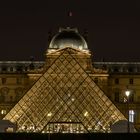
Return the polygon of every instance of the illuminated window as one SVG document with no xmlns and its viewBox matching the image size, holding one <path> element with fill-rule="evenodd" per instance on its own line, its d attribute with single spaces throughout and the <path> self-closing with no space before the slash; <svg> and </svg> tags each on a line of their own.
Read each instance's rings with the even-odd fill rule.
<svg viewBox="0 0 140 140">
<path fill-rule="evenodd" d="M 6 114 L 6 110 L 1 110 L 1 114 L 4 115 Z"/>
<path fill-rule="evenodd" d="M 129 110 L 129 122 L 134 122 L 134 113 L 135 115 L 134 111 L 135 110 Z"/>
</svg>

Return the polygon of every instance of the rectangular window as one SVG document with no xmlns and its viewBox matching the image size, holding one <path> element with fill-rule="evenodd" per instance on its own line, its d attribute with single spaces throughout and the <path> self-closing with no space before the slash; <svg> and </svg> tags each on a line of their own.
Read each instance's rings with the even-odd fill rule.
<svg viewBox="0 0 140 140">
<path fill-rule="evenodd" d="M 119 70 L 116 66 L 116 68 L 114 68 L 114 72 L 119 72 Z"/>
<path fill-rule="evenodd" d="M 2 78 L 1 81 L 2 79 L 2 84 L 6 84 L 6 78 Z"/>
<path fill-rule="evenodd" d="M 10 72 L 13 72 L 14 68 L 13 70 L 13 67 L 10 67 Z"/>
<path fill-rule="evenodd" d="M 119 84 L 119 79 L 117 77 L 115 80 L 115 84 Z"/>
<path fill-rule="evenodd" d="M 133 84 L 133 78 L 130 78 L 129 80 L 129 84 Z"/>
<path fill-rule="evenodd" d="M 97 85 L 98 83 L 98 78 L 95 78 L 94 81 Z"/>
<path fill-rule="evenodd" d="M 6 72 L 7 71 L 7 67 L 2 67 L 2 72 Z"/>
<path fill-rule="evenodd" d="M 129 122 L 130 122 L 134 123 L 134 114 L 135 116 L 134 110 L 129 110 Z"/>
<path fill-rule="evenodd" d="M 113 99 L 117 102 L 119 102 L 119 92 L 115 92 L 115 99 Z"/>
<path fill-rule="evenodd" d="M 17 84 L 22 84 L 22 78 L 17 78 Z"/>
<path fill-rule="evenodd" d="M 129 102 L 134 102 L 134 93 L 131 93 L 129 97 Z"/>
</svg>

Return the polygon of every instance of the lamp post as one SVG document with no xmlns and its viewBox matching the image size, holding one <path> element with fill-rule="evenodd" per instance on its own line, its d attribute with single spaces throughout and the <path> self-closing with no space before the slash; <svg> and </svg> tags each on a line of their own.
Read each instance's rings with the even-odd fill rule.
<svg viewBox="0 0 140 140">
<path fill-rule="evenodd" d="M 127 119 L 128 119 L 127 122 L 127 132 L 130 133 L 130 129 L 129 116 L 129 102 L 130 90 L 126 90 L 125 93 L 125 94 L 127 98 L 127 114 L 128 112 L 127 116 L 128 114 Z"/>
</svg>

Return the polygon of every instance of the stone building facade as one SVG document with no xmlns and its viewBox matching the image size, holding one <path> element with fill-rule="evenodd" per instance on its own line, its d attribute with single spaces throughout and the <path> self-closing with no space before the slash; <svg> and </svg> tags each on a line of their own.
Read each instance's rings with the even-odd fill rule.
<svg viewBox="0 0 140 140">
<path fill-rule="evenodd" d="M 69 45 L 74 44 L 73 46 L 70 46 L 70 48 L 79 50 L 80 51 L 89 51 L 87 45 L 83 37 L 82 38 L 83 44 L 81 44 L 80 40 L 75 34 L 71 34 L 71 31 L 78 32 L 77 30 L 73 29 L 74 30 L 68 29 L 62 29 L 69 34 L 67 38 L 67 34 L 58 33 L 52 40 L 48 49 L 46 53 L 46 60 L 42 61 L 1 61 L 0 64 L 0 119 L 4 118 L 8 115 L 9 111 L 13 109 L 17 103 L 21 101 L 24 96 L 34 85 L 40 78 L 44 74 L 45 70 L 49 68 L 54 62 L 59 51 L 69 47 Z M 128 118 L 128 114 L 127 99 L 125 95 L 125 90 L 130 90 L 129 105 L 129 120 L 134 123 L 136 129 L 139 130 L 140 128 L 140 62 L 96 62 L 92 61 L 91 57 L 88 58 L 86 58 L 86 72 L 96 84 L 110 100 L 126 118 Z M 80 64 L 81 66 L 85 64 L 81 57 Z M 66 39 L 71 36 L 71 39 Z"/>
</svg>

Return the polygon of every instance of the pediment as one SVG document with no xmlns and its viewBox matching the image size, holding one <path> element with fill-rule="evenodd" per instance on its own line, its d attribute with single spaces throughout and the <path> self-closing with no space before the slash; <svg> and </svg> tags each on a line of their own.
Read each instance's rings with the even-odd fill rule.
<svg viewBox="0 0 140 140">
<path fill-rule="evenodd" d="M 48 53 L 47 55 L 59 55 L 63 53 L 64 54 L 73 54 L 78 55 L 76 54 L 81 55 L 90 55 L 90 52 L 89 51 L 85 51 L 74 48 L 70 47 L 64 47 L 66 48 L 59 49 Z"/>
</svg>

